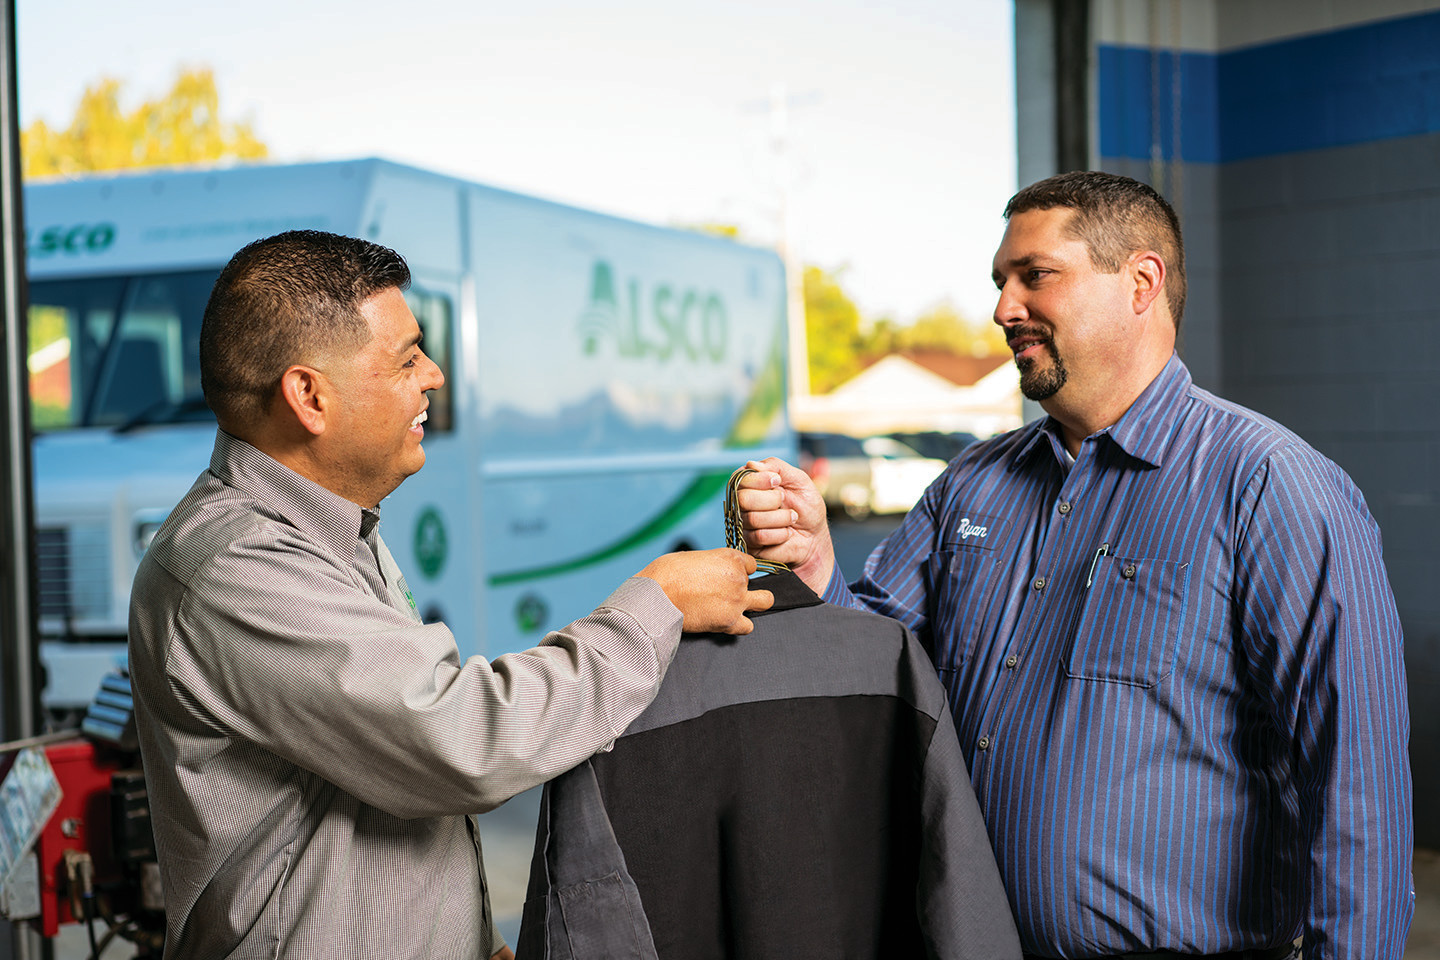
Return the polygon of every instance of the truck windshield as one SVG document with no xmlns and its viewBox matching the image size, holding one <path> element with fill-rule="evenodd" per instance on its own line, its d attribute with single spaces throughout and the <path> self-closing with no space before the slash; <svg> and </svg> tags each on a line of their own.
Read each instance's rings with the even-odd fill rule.
<svg viewBox="0 0 1440 960">
<path fill-rule="evenodd" d="M 125 277 L 96 277 L 38 281 L 29 285 L 28 368 L 33 430 L 42 432 L 94 426 L 121 427 L 213 419 L 201 395 L 198 355 L 199 330 L 205 304 L 219 268 Z"/>
<path fill-rule="evenodd" d="M 204 309 L 219 268 L 182 272 L 133 276 L 108 276 L 32 282 L 29 289 L 28 360 L 32 427 L 38 434 L 82 427 L 111 427 L 121 431 L 149 424 L 214 420 L 202 395 L 199 366 L 199 336 Z M 424 333 L 424 349 L 441 368 L 448 380 L 451 375 L 452 304 L 449 298 L 413 286 L 404 294 Z M 432 393 L 427 432 L 452 430 L 451 391 L 448 385 Z"/>
</svg>

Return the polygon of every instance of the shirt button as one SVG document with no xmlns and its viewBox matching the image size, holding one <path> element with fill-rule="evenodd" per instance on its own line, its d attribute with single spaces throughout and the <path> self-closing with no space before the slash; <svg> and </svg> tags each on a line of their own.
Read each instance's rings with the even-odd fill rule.
<svg viewBox="0 0 1440 960">
<path fill-rule="evenodd" d="M 1034 581 L 1033 586 L 1035 590 L 1042 590 L 1046 583 L 1046 579 L 1043 577 L 1039 577 Z"/>
<path fill-rule="evenodd" d="M 988 749 L 990 745 L 990 737 L 983 736 L 978 740 L 976 745 L 978 749 L 983 751 Z"/>
<path fill-rule="evenodd" d="M 1010 669 L 1014 669 L 1018 663 L 1018 656 L 1012 655 L 1005 660 L 1005 666 Z"/>
<path fill-rule="evenodd" d="M 1133 579 L 1136 573 L 1136 566 L 1133 564 L 1127 564 L 1121 571 L 1123 579 Z"/>
<path fill-rule="evenodd" d="M 1071 505 L 1066 500 L 1059 503 L 1057 510 L 1060 514 L 1065 515 L 1069 513 L 1071 509 Z"/>
</svg>

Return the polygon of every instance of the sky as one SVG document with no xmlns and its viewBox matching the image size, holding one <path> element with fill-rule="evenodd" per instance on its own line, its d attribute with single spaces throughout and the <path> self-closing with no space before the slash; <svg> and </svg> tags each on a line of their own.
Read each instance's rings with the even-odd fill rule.
<svg viewBox="0 0 1440 960">
<path fill-rule="evenodd" d="M 1015 187 L 1013 12 L 1010 0 L 889 0 L 884 4 L 846 0 L 612 0 L 608 2 L 457 0 L 251 0 L 239 5 L 183 0 L 17 0 L 20 121 L 67 126 L 84 87 L 104 76 L 121 80 L 123 107 L 165 94 L 182 68 L 209 66 L 215 73 L 223 117 L 248 120 L 279 162 L 378 156 L 557 201 L 658 224 L 714 222 L 738 224 L 747 241 L 771 247 L 786 235 L 800 261 L 842 271 L 842 283 L 869 319 L 884 315 L 905 323 L 945 299 L 974 321 L 988 321 L 995 300 L 989 264 L 1003 228 L 1000 212 Z M 786 103 L 782 124 L 773 104 Z"/>
</svg>

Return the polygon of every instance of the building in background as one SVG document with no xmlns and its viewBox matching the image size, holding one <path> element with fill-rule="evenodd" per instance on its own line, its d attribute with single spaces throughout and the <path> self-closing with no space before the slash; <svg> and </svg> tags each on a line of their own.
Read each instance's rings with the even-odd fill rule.
<svg viewBox="0 0 1440 960">
<path fill-rule="evenodd" d="M 859 437 L 896 433 L 936 431 L 985 437 L 1021 426 L 1021 398 L 1014 366 L 1008 354 L 977 357 L 929 351 L 916 353 L 884 355 L 828 394 L 792 398 L 791 419 L 799 431 L 844 433 Z"/>
<path fill-rule="evenodd" d="M 1189 291 L 1180 349 L 1198 384 L 1281 421 L 1342 466 L 1360 486 L 1383 531 L 1386 561 L 1405 632 L 1412 721 L 1412 757 L 1416 810 L 1431 809 L 1440 795 L 1440 593 L 1432 586 L 1440 557 L 1440 421 L 1433 412 L 1440 380 L 1440 299 L 1433 290 L 1440 273 L 1440 3 L 1408 0 L 1016 0 L 1019 183 L 1023 185 L 1067 169 L 1102 169 L 1146 180 L 1168 197 L 1181 215 L 1186 238 Z M 1440 845 L 1440 823 L 1420 817 L 1415 824 L 1418 845 Z"/>
</svg>

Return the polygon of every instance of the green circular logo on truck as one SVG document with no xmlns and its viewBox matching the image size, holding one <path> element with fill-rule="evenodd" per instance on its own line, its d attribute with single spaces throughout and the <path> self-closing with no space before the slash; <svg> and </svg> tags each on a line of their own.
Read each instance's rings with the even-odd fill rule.
<svg viewBox="0 0 1440 960">
<path fill-rule="evenodd" d="M 433 506 L 424 508 L 417 520 L 413 540 L 414 553 L 422 574 L 427 579 L 436 579 L 444 566 L 448 553 L 448 543 L 443 520 L 438 510 Z"/>
<path fill-rule="evenodd" d="M 548 605 L 537 595 L 530 593 L 521 597 L 515 606 L 515 617 L 520 630 L 525 633 L 532 633 L 538 631 L 545 623 L 548 618 Z"/>
</svg>

